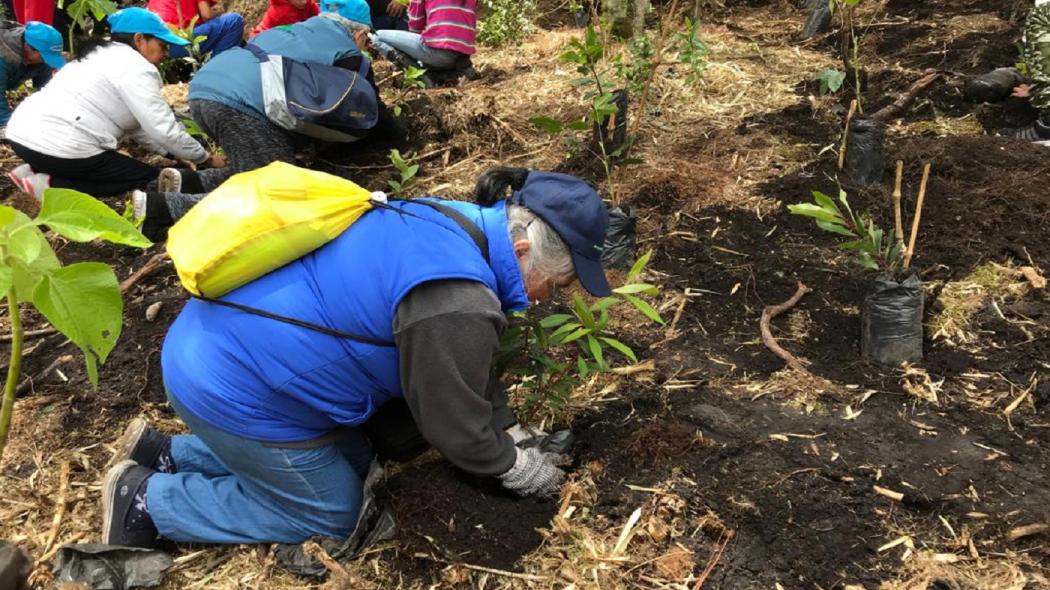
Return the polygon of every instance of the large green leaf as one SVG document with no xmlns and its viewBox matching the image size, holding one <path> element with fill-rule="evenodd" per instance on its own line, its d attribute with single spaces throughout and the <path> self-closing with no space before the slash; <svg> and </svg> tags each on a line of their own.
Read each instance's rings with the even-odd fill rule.
<svg viewBox="0 0 1050 590">
<path fill-rule="evenodd" d="M 562 325 L 575 317 L 569 314 L 553 314 L 544 318 L 540 321 L 540 325 L 544 328 L 554 328 Z"/>
<path fill-rule="evenodd" d="M 637 358 L 633 350 L 625 344 L 615 339 L 607 337 L 600 337 L 601 341 L 623 354 L 633 362 L 637 362 Z"/>
<path fill-rule="evenodd" d="M 134 225 L 105 204 L 86 194 L 69 189 L 60 189 L 52 188 L 45 191 L 42 208 L 34 223 L 46 225 L 59 234 L 71 240 L 85 242 L 100 238 L 115 243 L 144 248 L 153 245 Z"/>
<path fill-rule="evenodd" d="M 1 263 L 12 270 L 12 281 L 15 287 L 16 297 L 20 300 L 27 300 L 31 298 L 34 287 L 44 273 L 61 266 L 46 238 L 34 222 L 21 212 L 4 206 L 0 206 L 0 216 L 11 220 L 0 227 L 0 243 L 5 246 L 5 258 Z"/>
<path fill-rule="evenodd" d="M 12 285 L 13 281 L 13 271 L 12 267 L 0 265 L 0 297 L 5 296 Z"/>
<path fill-rule="evenodd" d="M 816 221 L 817 226 L 822 230 L 850 237 L 857 237 L 854 233 L 845 227 L 837 223 L 829 222 L 818 219 Z"/>
<path fill-rule="evenodd" d="M 651 320 L 660 324 L 664 324 L 664 321 L 657 311 L 650 306 L 647 302 L 633 295 L 622 295 L 627 299 L 642 313 Z"/>
<path fill-rule="evenodd" d="M 605 371 L 607 367 L 604 357 L 601 345 L 597 339 L 588 334 L 586 342 L 588 350 L 598 365 L 599 370 Z"/>
<path fill-rule="evenodd" d="M 627 275 L 627 279 L 629 282 L 642 272 L 650 260 L 654 250 L 650 249 L 633 264 Z"/>
<path fill-rule="evenodd" d="M 843 220 L 836 212 L 830 211 L 818 205 L 810 203 L 803 203 L 801 204 L 793 204 L 788 206 L 790 213 L 797 215 L 805 216 L 824 221 L 841 224 Z"/>
<path fill-rule="evenodd" d="M 644 293 L 650 295 L 656 295 L 658 291 L 655 286 L 644 283 L 633 283 L 613 289 L 613 292 L 619 294 L 633 294 Z"/>
<path fill-rule="evenodd" d="M 97 364 L 105 361 L 121 334 L 123 304 L 116 276 L 109 266 L 103 263 L 83 262 L 51 270 L 41 279 L 33 293 L 32 302 L 54 327 L 76 344 L 84 353 L 89 379 L 94 386 L 98 383 Z"/>
<path fill-rule="evenodd" d="M 529 123 L 542 129 L 552 134 L 561 132 L 564 128 L 563 124 L 549 117 L 535 117 L 527 119 Z"/>
</svg>

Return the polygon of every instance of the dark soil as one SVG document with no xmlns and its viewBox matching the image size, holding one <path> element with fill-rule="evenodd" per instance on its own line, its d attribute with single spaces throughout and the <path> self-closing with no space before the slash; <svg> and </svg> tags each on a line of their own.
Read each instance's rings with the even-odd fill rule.
<svg viewBox="0 0 1050 590">
<path fill-rule="evenodd" d="M 776 583 L 795 588 L 840 588 L 848 583 L 874 587 L 886 576 L 877 548 L 895 538 L 888 525 L 909 531 L 940 529 L 939 518 L 973 528 L 974 540 L 988 552 L 1007 549 L 1003 536 L 1009 528 L 1047 518 L 1048 432 L 1042 427 L 1006 432 L 999 418 L 967 411 L 939 412 L 911 405 L 906 399 L 884 394 L 868 400 L 858 418 L 849 422 L 836 415 L 809 415 L 771 403 L 732 399 L 717 391 L 702 389 L 661 398 L 644 396 L 578 423 L 580 461 L 599 460 L 606 466 L 596 512 L 623 520 L 649 493 L 628 490 L 623 484 L 649 487 L 667 479 L 666 465 L 639 466 L 636 449 L 630 442 L 661 428 L 682 431 L 681 438 L 691 442 L 700 431 L 705 442 L 676 457 L 674 468 L 696 485 L 679 485 L 669 491 L 687 500 L 689 515 L 699 518 L 712 511 L 736 534 L 710 580 L 712 587 L 726 589 L 772 588 Z M 714 545 L 702 537 L 685 541 L 702 565 Z M 873 484 L 904 493 L 904 500 L 898 503 L 873 493 Z M 1012 550 L 1039 549 L 1038 541 L 1013 544 Z M 976 511 L 990 516 L 979 521 L 966 516 Z M 991 452 L 978 445 L 995 448 L 1007 455 Z M 788 433 L 788 441 L 769 438 Z"/>
</svg>

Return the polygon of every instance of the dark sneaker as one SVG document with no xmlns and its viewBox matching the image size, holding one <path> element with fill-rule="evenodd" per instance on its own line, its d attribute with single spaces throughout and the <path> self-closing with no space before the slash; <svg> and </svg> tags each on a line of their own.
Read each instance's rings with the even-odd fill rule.
<svg viewBox="0 0 1050 590">
<path fill-rule="evenodd" d="M 1013 138 L 1031 142 L 1040 142 L 1050 140 L 1050 126 L 1046 125 L 1038 120 L 1030 125 L 1018 128 L 1008 128 L 1000 129 L 997 134 L 1000 136 Z"/>
<path fill-rule="evenodd" d="M 158 545 L 158 532 L 148 511 L 147 488 L 148 479 L 155 474 L 154 470 L 138 465 L 132 460 L 125 460 L 112 467 L 105 477 L 102 488 L 102 503 L 103 523 L 101 540 L 102 544 L 150 548 Z"/>
<path fill-rule="evenodd" d="M 964 96 L 969 102 L 982 103 L 1000 102 L 1010 96 L 1014 88 L 1024 82 L 1024 78 L 1016 68 L 999 68 L 990 72 L 974 78 L 968 81 L 964 89 Z"/>
<path fill-rule="evenodd" d="M 159 432 L 153 428 L 144 420 L 140 418 L 135 418 L 129 424 L 121 437 L 116 444 L 116 452 L 110 463 L 112 465 L 128 460 L 161 473 L 171 474 L 176 472 L 176 467 L 171 455 L 171 441 L 170 437 Z"/>
</svg>

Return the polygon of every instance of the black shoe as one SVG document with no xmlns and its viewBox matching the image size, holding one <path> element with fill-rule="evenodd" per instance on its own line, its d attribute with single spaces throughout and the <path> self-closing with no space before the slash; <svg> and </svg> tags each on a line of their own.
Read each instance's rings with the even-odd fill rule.
<svg viewBox="0 0 1050 590">
<path fill-rule="evenodd" d="M 152 428 L 144 419 L 136 418 L 130 422 L 122 436 L 116 443 L 117 450 L 109 465 L 115 465 L 124 461 L 130 460 L 141 466 L 150 468 L 158 472 L 170 474 L 176 472 L 176 467 L 171 455 L 171 438 Z"/>
<path fill-rule="evenodd" d="M 1050 125 L 1047 125 L 1038 120 L 1028 126 L 1017 128 L 1006 128 L 1000 129 L 996 134 L 1000 136 L 1013 138 L 1031 142 L 1050 141 Z"/>
<path fill-rule="evenodd" d="M 148 480 L 155 472 L 151 469 L 136 464 L 130 460 L 125 460 L 112 467 L 105 477 L 102 488 L 102 509 L 103 515 L 102 544 L 150 548 L 158 546 L 158 532 L 148 512 L 146 493 Z"/>
<path fill-rule="evenodd" d="M 146 208 L 141 231 L 147 238 L 154 242 L 166 241 L 168 230 L 174 223 L 164 195 L 156 192 L 146 192 Z"/>
<path fill-rule="evenodd" d="M 1000 102 L 1010 96 L 1014 88 L 1024 82 L 1024 78 L 1016 68 L 999 68 L 990 72 L 969 80 L 964 89 L 964 96 L 968 101 L 978 103 Z"/>
</svg>

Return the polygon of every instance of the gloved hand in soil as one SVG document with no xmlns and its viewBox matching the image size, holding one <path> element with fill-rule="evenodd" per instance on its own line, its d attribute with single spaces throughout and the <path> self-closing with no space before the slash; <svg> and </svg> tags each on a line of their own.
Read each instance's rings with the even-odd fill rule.
<svg viewBox="0 0 1050 590">
<path fill-rule="evenodd" d="M 520 424 L 516 424 L 505 430 L 512 438 L 516 446 L 522 449 L 537 447 L 544 453 L 562 455 L 569 453 L 575 441 L 575 436 L 570 429 L 559 430 L 549 434 L 544 431 L 527 427 Z M 555 464 L 562 465 L 557 460 Z"/>
<path fill-rule="evenodd" d="M 524 450 L 516 448 L 516 460 L 512 467 L 506 472 L 498 477 L 505 488 L 521 496 L 551 496 L 557 494 L 565 478 L 565 473 L 553 464 L 548 456 L 534 447 Z"/>
</svg>

